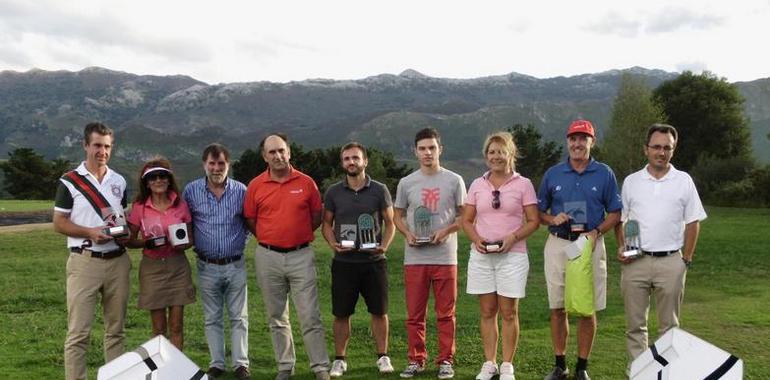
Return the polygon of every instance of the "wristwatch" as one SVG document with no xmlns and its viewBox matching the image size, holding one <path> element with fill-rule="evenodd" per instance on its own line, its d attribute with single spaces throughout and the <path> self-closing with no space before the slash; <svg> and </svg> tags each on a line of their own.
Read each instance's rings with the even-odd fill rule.
<svg viewBox="0 0 770 380">
<path fill-rule="evenodd" d="M 596 238 L 597 236 L 597 239 L 603 235 L 603 234 L 599 228 L 598 227 L 594 229 L 597 233 Z"/>
<path fill-rule="evenodd" d="M 687 269 L 691 269 L 690 268 L 692 264 L 692 260 L 687 260 L 686 258 L 682 257 L 682 261 L 683 261 Z"/>
</svg>

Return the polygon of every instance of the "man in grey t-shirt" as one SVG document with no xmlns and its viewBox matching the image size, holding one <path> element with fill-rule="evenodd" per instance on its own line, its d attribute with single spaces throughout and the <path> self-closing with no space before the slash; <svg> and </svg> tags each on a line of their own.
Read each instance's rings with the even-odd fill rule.
<svg viewBox="0 0 770 380">
<path fill-rule="evenodd" d="M 368 161 L 365 148 L 360 143 L 352 142 L 342 147 L 340 156 L 345 178 L 329 187 L 325 195 L 322 231 L 325 239 L 335 253 L 332 265 L 332 307 L 335 318 L 334 323 L 335 357 L 330 373 L 330 377 L 340 377 L 347 370 L 346 351 L 351 332 L 350 316 L 354 313 L 359 294 L 363 297 L 371 317 L 372 334 L 375 340 L 378 356 L 376 363 L 380 373 L 390 373 L 394 370 L 387 355 L 388 343 L 388 288 L 387 265 L 385 254 L 395 234 L 391 195 L 384 184 L 370 179 L 365 172 Z"/>
<path fill-rule="evenodd" d="M 459 218 L 466 194 L 465 186 L 462 177 L 440 166 L 439 157 L 442 151 L 439 133 L 431 127 L 418 132 L 415 138 L 415 154 L 421 166 L 418 170 L 400 180 L 397 190 L 394 221 L 397 229 L 403 234 L 406 242 L 405 251 L 404 285 L 406 296 L 407 314 L 408 355 L 409 363 L 400 377 L 410 378 L 423 371 L 427 357 L 425 338 L 425 313 L 431 285 L 433 286 L 439 345 L 439 353 L 435 361 L 439 365 L 438 379 L 454 378 L 453 359 L 455 348 L 455 304 L 457 296 L 457 232 L 459 228 Z M 417 226 L 415 222 L 415 211 L 417 215 Z"/>
</svg>

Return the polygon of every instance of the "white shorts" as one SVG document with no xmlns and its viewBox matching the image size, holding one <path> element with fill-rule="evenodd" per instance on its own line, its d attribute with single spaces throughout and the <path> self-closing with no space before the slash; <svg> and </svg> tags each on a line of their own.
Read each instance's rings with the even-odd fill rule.
<svg viewBox="0 0 770 380">
<path fill-rule="evenodd" d="M 471 248 L 467 272 L 467 294 L 486 294 L 493 293 L 510 298 L 524 298 L 529 268 L 528 254 L 516 252 L 489 254 L 482 254 Z"/>
</svg>

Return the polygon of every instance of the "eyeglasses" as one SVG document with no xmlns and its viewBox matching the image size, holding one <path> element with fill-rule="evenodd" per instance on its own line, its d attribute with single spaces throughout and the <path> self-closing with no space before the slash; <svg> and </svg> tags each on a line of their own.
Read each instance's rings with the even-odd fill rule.
<svg viewBox="0 0 770 380">
<path fill-rule="evenodd" d="M 164 173 L 150 173 L 145 176 L 145 177 L 148 182 L 151 181 L 163 180 L 167 180 L 170 178 L 168 174 Z"/>
<path fill-rule="evenodd" d="M 495 209 L 499 209 L 501 205 L 500 195 L 500 191 L 499 190 L 495 190 L 493 191 L 492 192 L 493 197 L 492 202 L 492 208 Z"/>
<path fill-rule="evenodd" d="M 674 146 L 670 145 L 647 145 L 648 148 L 654 150 L 654 151 L 658 151 L 662 150 L 667 153 L 672 151 L 674 150 Z"/>
</svg>

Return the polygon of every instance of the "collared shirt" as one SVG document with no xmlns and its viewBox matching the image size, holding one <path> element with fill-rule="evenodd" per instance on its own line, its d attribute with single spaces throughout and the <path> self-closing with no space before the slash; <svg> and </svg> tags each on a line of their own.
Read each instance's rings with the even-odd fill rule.
<svg viewBox="0 0 770 380">
<path fill-rule="evenodd" d="M 583 224 L 586 232 L 595 228 L 603 222 L 605 217 L 605 212 L 619 212 L 622 208 L 621 198 L 614 173 L 610 167 L 591 158 L 589 164 L 582 173 L 578 173 L 570 164 L 568 159 L 548 169 L 543 178 L 538 193 L 538 209 L 542 212 L 550 212 L 551 216 L 564 212 L 570 216 L 571 221 L 558 226 L 549 226 L 549 231 L 553 233 L 570 233 L 570 223 Z"/>
<path fill-rule="evenodd" d="M 226 179 L 224 192 L 219 199 L 208 189 L 207 178 L 203 177 L 190 182 L 183 191 L 183 196 L 190 210 L 192 217 L 195 251 L 200 256 L 212 259 L 225 258 L 242 255 L 245 247 L 248 232 L 242 212 L 246 186 L 240 182 L 230 178 Z"/>
<path fill-rule="evenodd" d="M 244 203 L 244 217 L 256 220 L 256 234 L 260 243 L 286 248 L 292 247 L 311 242 L 314 238 L 312 223 L 312 213 L 321 213 L 322 207 L 320 193 L 312 178 L 290 166 L 288 178 L 283 183 L 270 179 L 269 169 L 253 179 L 248 186 Z"/>
<path fill-rule="evenodd" d="M 108 168 L 105 175 L 100 183 L 85 167 L 84 161 L 74 170 L 79 174 L 84 176 L 101 193 L 111 206 L 109 210 L 102 210 L 99 215 L 83 194 L 79 191 L 68 181 L 61 179 L 57 190 L 54 211 L 69 215 L 70 221 L 77 225 L 86 227 L 111 226 L 126 225 L 125 209 L 127 205 L 126 194 L 126 181 L 121 175 Z M 103 244 L 92 243 L 89 239 L 67 236 L 67 246 L 71 248 L 76 247 L 86 247 L 97 252 L 106 252 L 118 249 L 118 246 L 113 239 Z"/>
<path fill-rule="evenodd" d="M 385 185 L 366 176 L 365 186 L 358 190 L 351 189 L 346 179 L 334 184 L 328 188 L 324 197 L 324 208 L 334 214 L 334 232 L 338 242 L 342 240 L 351 240 L 359 244 L 365 239 L 371 239 L 367 241 L 382 243 L 382 227 L 383 221 L 382 210 L 392 206 L 392 199 L 390 193 Z M 334 260 L 346 262 L 368 262 L 384 260 L 386 255 L 376 254 L 355 250 L 343 253 L 335 253 Z M 359 218 L 365 214 L 370 215 L 374 222 L 371 231 L 373 236 L 364 237 L 362 233 Z"/>
<path fill-rule="evenodd" d="M 499 196 L 500 204 L 498 209 L 492 208 L 493 193 L 496 189 L 488 180 L 490 172 L 486 172 L 482 177 L 475 179 L 469 189 L 465 203 L 475 207 L 476 213 L 474 224 L 476 232 L 481 238 L 488 242 L 502 241 L 505 237 L 516 231 L 524 224 L 525 218 L 524 206 L 538 204 L 533 185 L 530 180 L 515 172 L 504 184 L 497 189 L 501 192 Z M 526 240 L 519 240 L 514 243 L 509 252 L 527 253 Z"/>
<path fill-rule="evenodd" d="M 144 248 L 142 253 L 152 258 L 165 258 L 174 255 L 177 251 L 170 243 L 170 238 L 168 238 L 168 227 L 175 224 L 191 222 L 191 214 L 185 201 L 180 199 L 176 206 L 174 203 L 178 197 L 176 192 L 170 191 L 167 195 L 172 204 L 164 211 L 158 210 L 153 203 L 150 196 L 143 202 L 134 202 L 128 217 L 128 222 L 134 226 L 138 226 L 143 238 L 147 239 L 152 238 L 163 237 L 167 237 L 167 245 L 152 249 Z"/>
<path fill-rule="evenodd" d="M 666 175 L 658 180 L 647 171 L 647 167 L 628 176 L 624 181 L 622 189 L 623 209 L 621 217 L 624 222 L 628 220 L 635 220 L 639 223 L 641 248 L 646 251 L 669 251 L 681 249 L 684 244 L 684 231 L 685 225 L 695 221 L 702 221 L 707 217 L 692 178 L 685 172 L 677 170 L 671 165 L 670 169 Z"/>
</svg>

